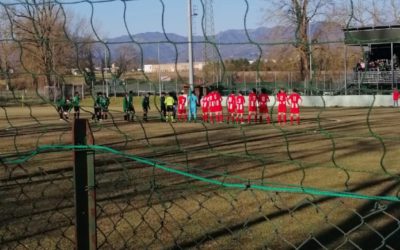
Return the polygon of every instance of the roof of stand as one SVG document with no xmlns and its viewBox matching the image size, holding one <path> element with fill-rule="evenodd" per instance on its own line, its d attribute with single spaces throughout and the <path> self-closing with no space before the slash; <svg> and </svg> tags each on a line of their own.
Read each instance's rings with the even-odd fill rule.
<svg viewBox="0 0 400 250">
<path fill-rule="evenodd" d="M 381 44 L 400 43 L 400 25 L 388 25 L 386 26 L 377 26 L 349 28 L 343 29 L 345 38 L 345 45 L 352 45 L 365 46 L 371 44 Z"/>
</svg>

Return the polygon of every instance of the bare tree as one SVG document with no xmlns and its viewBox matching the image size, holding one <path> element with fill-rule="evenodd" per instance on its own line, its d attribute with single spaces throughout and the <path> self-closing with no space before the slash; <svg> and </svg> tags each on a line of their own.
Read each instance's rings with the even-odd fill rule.
<svg viewBox="0 0 400 250">
<path fill-rule="evenodd" d="M 21 50 L 21 63 L 25 70 L 35 75 L 43 75 L 45 79 L 45 83 L 50 86 L 54 84 L 54 75 L 62 74 L 69 68 L 66 64 L 71 54 L 72 48 L 72 42 L 68 39 L 66 27 L 67 23 L 65 12 L 60 5 L 48 0 L 25 0 L 20 2 L 18 8 L 7 10 L 13 17 L 12 24 L 13 36 Z"/>
<path fill-rule="evenodd" d="M 114 72 L 113 73 L 116 78 L 120 78 L 121 75 L 131 69 L 134 69 L 138 67 L 140 63 L 140 56 L 139 56 L 137 48 L 132 44 L 122 44 L 117 47 L 116 52 L 116 56 L 113 60 L 117 67 L 118 67 L 116 71 Z"/>
<path fill-rule="evenodd" d="M 12 39 L 10 29 L 10 23 L 4 9 L 0 9 L 0 77 L 3 78 L 7 76 L 8 70 L 11 66 L 12 62 L 11 62 L 14 49 L 12 47 L 12 42 L 11 44 Z"/>
<path fill-rule="evenodd" d="M 273 10 L 269 9 L 267 16 L 267 19 L 272 20 L 272 19 L 279 20 L 280 23 L 284 23 L 289 26 L 293 27 L 295 31 L 295 40 L 292 44 L 296 49 L 299 55 L 299 67 L 301 78 L 305 80 L 308 78 L 310 69 L 309 66 L 309 56 L 310 52 L 309 41 L 309 25 L 312 20 L 318 16 L 324 13 L 326 6 L 332 5 L 332 1 L 328 0 L 272 0 L 269 5 Z"/>
</svg>

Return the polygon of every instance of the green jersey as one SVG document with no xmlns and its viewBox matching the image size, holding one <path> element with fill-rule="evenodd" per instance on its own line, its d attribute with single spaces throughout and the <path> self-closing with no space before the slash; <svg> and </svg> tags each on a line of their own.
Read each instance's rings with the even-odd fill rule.
<svg viewBox="0 0 400 250">
<path fill-rule="evenodd" d="M 103 95 L 100 99 L 100 107 L 103 108 L 107 108 L 109 106 L 110 102 L 108 97 L 104 96 Z"/>
<path fill-rule="evenodd" d="M 80 97 L 77 95 L 75 95 L 72 100 L 72 106 L 75 107 L 79 107 L 80 101 Z"/>
<path fill-rule="evenodd" d="M 131 95 L 127 95 L 129 96 L 125 96 L 123 100 L 123 111 L 125 112 L 134 110 L 133 109 L 133 96 Z"/>
</svg>

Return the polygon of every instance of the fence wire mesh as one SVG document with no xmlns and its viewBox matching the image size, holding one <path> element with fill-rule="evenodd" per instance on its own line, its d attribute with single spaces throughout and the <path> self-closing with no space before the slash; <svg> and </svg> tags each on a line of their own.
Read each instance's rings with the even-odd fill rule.
<svg viewBox="0 0 400 250">
<path fill-rule="evenodd" d="M 161 11 L 163 40 L 140 41 L 130 32 L 127 11 L 129 6 L 141 1 L 83 1 L 91 8 L 90 27 L 92 35 L 74 34 L 69 28 L 69 8 L 83 2 L 43 1 L 24 1 L 0 2 L 1 22 L 1 51 L 0 137 L 0 249 L 71 249 L 76 246 L 74 181 L 74 150 L 93 150 L 95 154 L 96 228 L 98 249 L 400 249 L 399 157 L 400 149 L 398 109 L 374 106 L 378 89 L 366 85 L 354 91 L 370 94 L 371 101 L 367 107 L 327 107 L 321 86 L 327 75 L 341 74 L 334 70 L 313 70 L 311 79 L 299 81 L 301 73 L 266 71 L 261 61 L 268 50 L 281 51 L 279 45 L 310 46 L 299 38 L 300 26 L 291 38 L 277 42 L 255 40 L 247 27 L 248 9 L 256 2 L 242 0 L 245 41 L 219 42 L 206 33 L 207 29 L 202 22 L 203 39 L 194 42 L 198 47 L 213 46 L 220 63 L 210 62 L 222 74 L 215 76 L 219 89 L 228 92 L 233 91 L 267 88 L 272 97 L 278 88 L 301 88 L 304 94 L 316 94 L 322 105 L 301 109 L 301 125 L 282 125 L 277 122 L 277 102 L 268 104 L 271 123 L 234 124 L 230 123 L 189 122 L 167 123 L 162 121 L 159 96 L 150 97 L 150 111 L 146 120 L 141 105 L 144 96 L 133 96 L 134 122 L 124 120 L 123 95 L 132 90 L 136 93 L 182 90 L 186 85 L 186 72 L 178 69 L 187 41 L 174 41 L 164 26 L 165 14 L 171 1 L 156 1 Z M 146 46 L 166 44 L 172 48 L 174 59 L 173 66 L 178 73 L 171 73 L 167 83 L 158 82 L 160 76 L 139 70 L 131 74 L 121 68 L 112 70 L 109 62 L 118 42 L 110 42 L 101 36 L 94 22 L 95 11 L 102 3 L 123 5 L 123 12 L 118 13 L 126 28 L 129 40 L 120 43 L 138 51 L 138 68 L 143 69 L 146 58 Z M 89 119 L 95 145 L 74 145 L 72 131 L 75 109 L 64 109 L 60 103 L 61 98 L 72 97 L 76 91 L 80 97 L 80 118 Z M 221 59 L 223 48 L 236 48 L 246 44 L 256 47 L 258 59 L 254 70 L 231 72 L 229 62 Z M 106 116 L 97 117 L 95 105 L 99 91 L 107 93 L 110 102 Z M 343 41 L 312 41 L 312 45 L 328 52 L 344 45 Z M 342 5 L 351 10 L 347 28 L 355 17 L 353 1 L 344 1 Z M 356 72 L 358 86 L 371 79 L 363 72 Z M 338 86 L 329 89 L 342 92 L 345 79 L 344 75 Z M 206 11 L 211 1 L 201 1 L 197 3 Z M 80 77 L 66 71 L 77 68 Z M 366 99 L 366 95 L 352 97 Z M 253 76 L 254 82 L 245 81 Z"/>
</svg>

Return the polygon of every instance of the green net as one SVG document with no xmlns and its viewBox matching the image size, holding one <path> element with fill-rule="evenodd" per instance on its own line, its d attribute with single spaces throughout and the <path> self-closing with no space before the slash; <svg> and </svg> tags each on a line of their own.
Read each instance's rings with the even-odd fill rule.
<svg viewBox="0 0 400 250">
<path fill-rule="evenodd" d="M 344 1 L 336 4 L 310 0 L 306 14 L 302 8 L 306 1 L 278 1 L 273 5 L 256 1 L 232 1 L 232 13 L 241 24 L 225 37 L 215 33 L 214 21 L 225 12 L 217 8 L 221 2 L 208 0 L 195 1 L 193 48 L 194 52 L 194 92 L 201 97 L 210 86 L 225 97 L 231 92 L 248 94 L 253 89 L 265 89 L 271 100 L 268 104 L 271 123 L 216 123 L 203 121 L 199 107 L 196 122 L 164 122 L 160 92 L 188 92 L 187 59 L 187 38 L 169 32 L 171 25 L 179 23 L 172 13 L 177 4 L 166 0 L 152 1 L 157 14 L 148 15 L 157 20 L 160 30 L 145 36 L 134 31 L 139 25 L 133 22 L 147 1 L 14 1 L 0 2 L 0 149 L 0 246 L 5 249 L 70 249 L 76 247 L 75 174 L 76 170 L 74 152 L 94 152 L 95 185 L 96 199 L 95 229 L 97 248 L 106 249 L 261 249 L 396 249 L 400 248 L 399 179 L 398 173 L 400 146 L 398 108 L 393 107 L 392 90 L 400 80 L 395 57 L 376 59 L 381 50 L 399 56 L 398 39 L 390 37 L 383 41 L 372 41 L 383 45 L 369 47 L 351 28 L 372 16 L 382 22 L 390 17 L 378 11 L 384 4 L 386 12 L 398 17 L 400 7 L 393 1 Z M 298 89 L 303 99 L 300 124 L 278 123 L 278 103 L 274 98 L 279 88 Z M 251 19 L 262 6 L 264 12 L 287 15 L 293 23 L 269 29 L 249 29 Z M 75 145 L 73 141 L 74 118 L 89 120 L 94 145 Z M 107 38 L 96 21 L 117 18 L 126 35 L 120 39 Z M 145 93 L 150 93 L 150 111 L 143 108 Z M 87 20 L 79 18 L 79 8 L 84 9 Z M 129 109 L 129 94 L 133 109 Z M 345 27 L 346 38 L 341 27 Z"/>
</svg>

